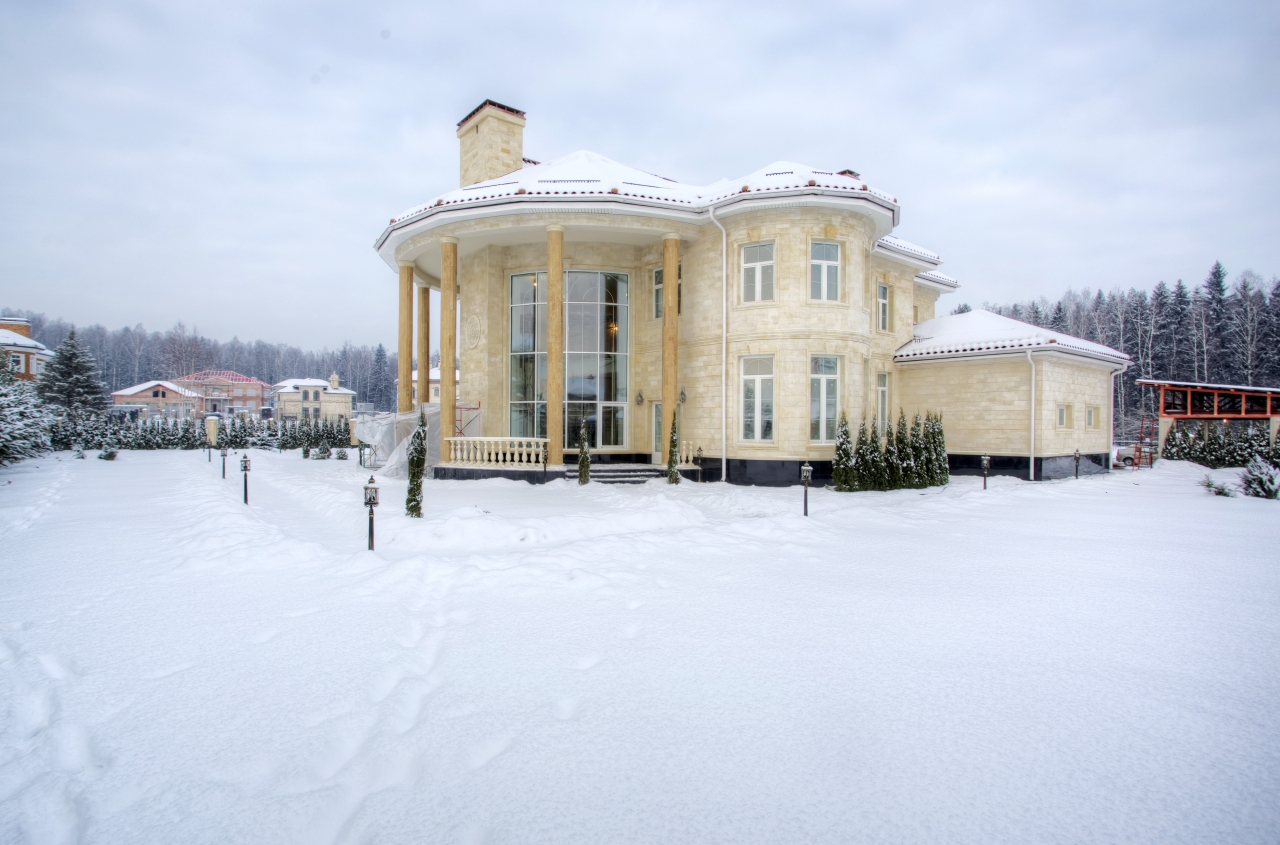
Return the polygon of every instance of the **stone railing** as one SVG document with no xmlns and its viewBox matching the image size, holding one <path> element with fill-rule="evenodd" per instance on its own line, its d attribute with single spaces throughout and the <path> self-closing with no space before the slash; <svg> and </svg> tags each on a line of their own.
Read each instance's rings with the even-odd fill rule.
<svg viewBox="0 0 1280 845">
<path fill-rule="evenodd" d="M 542 468 L 543 452 L 548 440 L 544 438 L 482 437 L 457 437 L 445 439 L 449 445 L 448 464 L 459 466 L 491 468 L 524 469 Z"/>
<path fill-rule="evenodd" d="M 679 457 L 680 465 L 685 466 L 695 466 L 696 448 L 692 441 L 686 440 L 681 443 L 679 451 Z"/>
</svg>

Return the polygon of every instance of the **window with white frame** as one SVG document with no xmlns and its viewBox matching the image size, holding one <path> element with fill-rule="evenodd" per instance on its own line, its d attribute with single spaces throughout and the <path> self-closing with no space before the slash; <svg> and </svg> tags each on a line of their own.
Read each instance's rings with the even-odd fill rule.
<svg viewBox="0 0 1280 845">
<path fill-rule="evenodd" d="M 744 358 L 742 362 L 742 436 L 744 440 L 759 441 L 769 441 L 773 440 L 774 399 L 773 356 L 756 356 Z"/>
<path fill-rule="evenodd" d="M 20 373 L 23 372 L 23 356 L 20 354 L 11 354 L 10 361 L 10 369 L 14 372 Z"/>
<path fill-rule="evenodd" d="M 887 429 L 889 412 L 889 378 L 888 373 L 877 373 L 877 390 L 876 417 L 875 426 L 877 433 L 883 436 Z"/>
<path fill-rule="evenodd" d="M 810 441 L 830 442 L 835 440 L 836 426 L 836 415 L 838 404 L 838 359 L 834 356 L 812 356 L 811 361 L 810 400 Z"/>
<path fill-rule="evenodd" d="M 881 284 L 877 286 L 877 328 L 881 331 L 890 331 L 890 294 L 888 285 Z"/>
<path fill-rule="evenodd" d="M 743 302 L 770 301 L 774 300 L 774 244 L 768 243 L 743 247 L 743 279 L 742 296 Z"/>
<path fill-rule="evenodd" d="M 663 317 L 663 307 L 664 271 L 661 267 L 654 271 L 653 283 L 654 299 L 654 318 L 658 319 Z M 677 306 L 677 314 L 682 314 L 682 265 L 678 265 Z"/>
<path fill-rule="evenodd" d="M 812 243 L 811 248 L 810 298 L 814 300 L 839 301 L 839 248 L 837 244 L 829 243 Z"/>
<path fill-rule="evenodd" d="M 1057 405 L 1057 428 L 1073 428 L 1073 407 L 1070 405 Z"/>
</svg>

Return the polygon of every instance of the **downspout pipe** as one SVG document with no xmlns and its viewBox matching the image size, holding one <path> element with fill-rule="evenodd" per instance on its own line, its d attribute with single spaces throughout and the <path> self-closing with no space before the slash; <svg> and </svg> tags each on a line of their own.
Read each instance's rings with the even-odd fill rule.
<svg viewBox="0 0 1280 845">
<path fill-rule="evenodd" d="M 1036 409 L 1036 366 L 1031 351 L 1027 350 L 1027 358 L 1031 368 L 1030 387 L 1029 469 L 1029 480 L 1035 481 L 1035 431 Z"/>
<path fill-rule="evenodd" d="M 727 232 L 721 223 L 715 218 L 715 205 L 708 207 L 709 218 L 722 232 L 722 390 L 721 413 L 722 420 L 721 453 L 721 482 L 727 482 L 727 297 Z"/>
</svg>

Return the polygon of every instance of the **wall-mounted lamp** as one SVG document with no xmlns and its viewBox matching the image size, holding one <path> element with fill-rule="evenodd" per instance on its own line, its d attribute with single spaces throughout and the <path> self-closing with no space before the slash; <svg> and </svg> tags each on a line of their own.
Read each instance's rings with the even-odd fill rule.
<svg viewBox="0 0 1280 845">
<path fill-rule="evenodd" d="M 679 403 L 686 403 L 686 396 L 685 389 L 681 388 L 679 396 Z"/>
<path fill-rule="evenodd" d="M 642 391 L 638 390 L 635 399 L 635 404 L 640 405 L 644 404 L 644 397 Z"/>
</svg>

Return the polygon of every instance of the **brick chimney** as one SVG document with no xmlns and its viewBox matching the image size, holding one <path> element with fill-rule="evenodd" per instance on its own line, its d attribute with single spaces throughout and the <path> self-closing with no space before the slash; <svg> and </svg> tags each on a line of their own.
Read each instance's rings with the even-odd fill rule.
<svg viewBox="0 0 1280 845">
<path fill-rule="evenodd" d="M 24 318 L 12 317 L 0 317 L 0 329 L 12 331 L 27 338 L 31 338 L 31 331 L 30 322 Z"/>
<path fill-rule="evenodd" d="M 506 175 L 523 167 L 523 130 L 526 121 L 524 112 L 487 99 L 458 124 L 457 135 L 460 141 L 460 188 Z"/>
</svg>

